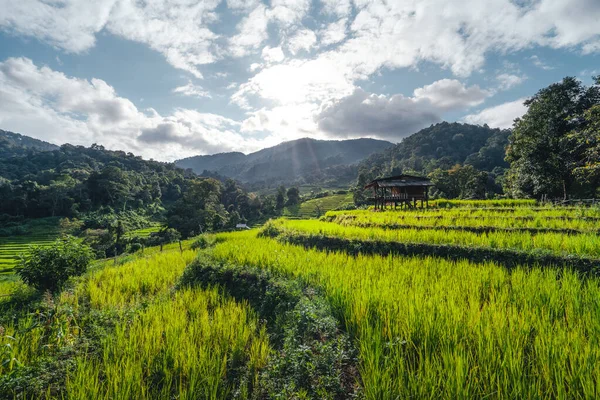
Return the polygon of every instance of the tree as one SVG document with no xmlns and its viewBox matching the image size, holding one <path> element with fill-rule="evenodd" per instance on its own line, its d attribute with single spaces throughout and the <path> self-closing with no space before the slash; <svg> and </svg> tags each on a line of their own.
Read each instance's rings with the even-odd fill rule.
<svg viewBox="0 0 600 400">
<path fill-rule="evenodd" d="M 68 192 L 75 187 L 77 182 L 72 178 L 68 176 L 63 176 L 58 180 L 52 180 L 48 186 L 44 188 L 43 194 L 50 204 L 51 212 L 51 216 L 54 216 L 63 209 L 63 204 L 67 198 Z"/>
<path fill-rule="evenodd" d="M 25 283 L 41 291 L 49 291 L 55 293 L 61 290 L 70 277 L 82 275 L 86 270 L 93 258 L 93 254 L 90 247 L 81 243 L 70 235 L 54 242 L 50 247 L 33 246 L 26 254 L 22 256 L 17 270 L 18 274 Z"/>
<path fill-rule="evenodd" d="M 287 205 L 292 206 L 296 205 L 300 203 L 300 193 L 298 188 L 297 187 L 293 187 L 289 189 L 288 188 L 287 195 Z"/>
<path fill-rule="evenodd" d="M 488 173 L 484 171 L 480 171 L 470 165 L 460 166 L 462 165 L 456 165 L 449 170 L 435 169 L 429 176 L 435 186 L 436 194 L 441 197 L 450 198 L 475 199 L 485 199 L 488 185 Z"/>
<path fill-rule="evenodd" d="M 121 206 L 125 209 L 127 201 L 131 198 L 130 193 L 130 183 L 126 174 L 122 169 L 116 166 L 107 166 L 99 173 L 95 173 L 90 176 L 88 183 L 90 194 L 94 202 L 99 203 L 108 204 L 114 206 Z"/>
<path fill-rule="evenodd" d="M 285 200 L 286 191 L 285 187 L 283 185 L 278 188 L 278 189 L 276 197 L 276 208 L 278 211 L 283 209 L 285 205 L 286 199 Z"/>
<path fill-rule="evenodd" d="M 367 195 L 366 195 L 364 187 L 367 185 L 368 181 L 367 177 L 365 173 L 359 173 L 356 186 L 352 187 L 353 199 L 355 206 L 360 206 L 366 203 L 367 199 Z"/>
<path fill-rule="evenodd" d="M 572 77 L 566 77 L 561 82 L 553 84 L 543 89 L 524 103 L 528 108 L 527 113 L 515 121 L 514 127 L 509 139 L 509 145 L 507 149 L 506 160 L 511 164 L 506 176 L 506 191 L 514 197 L 529 196 L 539 197 L 543 195 L 567 197 L 574 179 L 573 170 L 582 156 L 580 147 L 575 146 L 569 133 L 575 130 L 579 130 L 587 123 L 583 117 L 584 112 L 592 106 L 600 102 L 600 89 L 596 86 L 587 88 L 578 80 Z"/>
<path fill-rule="evenodd" d="M 589 187 L 592 196 L 598 195 L 598 189 L 600 186 L 600 105 L 595 105 L 586 111 L 584 115 L 586 126 L 582 129 L 571 133 L 570 138 L 577 146 L 581 147 L 583 156 L 580 163 L 573 170 L 575 176 Z"/>
<path fill-rule="evenodd" d="M 195 233 L 201 233 L 216 229 L 223 225 L 223 220 L 227 217 L 225 209 L 220 203 L 221 193 L 221 186 L 220 182 L 212 178 L 191 180 L 181 199 L 176 202 L 168 214 L 168 226 L 177 229 L 185 238 Z"/>
</svg>

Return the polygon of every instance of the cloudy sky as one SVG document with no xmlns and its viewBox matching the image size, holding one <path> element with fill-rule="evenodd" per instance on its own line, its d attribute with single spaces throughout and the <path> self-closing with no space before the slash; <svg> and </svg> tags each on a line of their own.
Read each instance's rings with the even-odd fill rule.
<svg viewBox="0 0 600 400">
<path fill-rule="evenodd" d="M 249 152 L 287 140 L 303 137 L 340 139 L 371 136 L 396 142 L 417 130 L 446 119 L 509 128 L 514 118 L 525 112 L 521 102 L 541 88 L 571 74 L 590 84 L 592 75 L 600 74 L 600 0 L 221 0 L 0 0 L 0 129 L 14 131 L 59 144 L 66 142 L 87 145 L 97 143 L 160 160 L 171 160 L 191 155 L 233 151 Z"/>
</svg>

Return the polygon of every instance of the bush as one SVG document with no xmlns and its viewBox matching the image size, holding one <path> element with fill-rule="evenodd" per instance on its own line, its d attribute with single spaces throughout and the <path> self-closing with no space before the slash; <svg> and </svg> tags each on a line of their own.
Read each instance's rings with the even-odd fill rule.
<svg viewBox="0 0 600 400">
<path fill-rule="evenodd" d="M 25 283 L 41 291 L 49 291 L 54 293 L 60 291 L 70 277 L 82 275 L 86 270 L 93 257 L 93 253 L 90 247 L 80 243 L 74 237 L 68 236 L 64 238 L 56 240 L 50 247 L 41 247 L 37 246 L 31 247 L 27 254 L 21 256 L 20 264 L 17 269 L 18 274 Z"/>
<path fill-rule="evenodd" d="M 157 232 L 152 232 L 146 240 L 146 245 L 150 246 L 154 246 L 163 245 L 179 241 L 181 239 L 181 235 L 176 229 L 170 228 L 164 228 Z"/>
</svg>

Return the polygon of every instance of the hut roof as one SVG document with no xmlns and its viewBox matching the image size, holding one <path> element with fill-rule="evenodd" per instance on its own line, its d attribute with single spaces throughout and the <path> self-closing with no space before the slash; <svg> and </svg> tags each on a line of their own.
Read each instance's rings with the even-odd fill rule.
<svg viewBox="0 0 600 400">
<path fill-rule="evenodd" d="M 377 179 L 372 181 L 365 186 L 365 188 L 376 187 L 398 187 L 433 186 L 429 178 L 407 175 L 399 175 L 395 176 Z"/>
</svg>

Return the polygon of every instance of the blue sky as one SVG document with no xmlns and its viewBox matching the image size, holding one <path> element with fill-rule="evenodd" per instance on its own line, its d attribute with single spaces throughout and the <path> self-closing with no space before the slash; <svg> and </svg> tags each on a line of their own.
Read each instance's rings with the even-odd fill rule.
<svg viewBox="0 0 600 400">
<path fill-rule="evenodd" d="M 476 123 L 505 128 L 524 112 L 523 99 L 570 74 L 591 85 L 591 75 L 600 75 L 600 0 L 428 0 L 396 1 L 339 0 L 146 0 L 48 1 L 26 0 L 0 0 L 0 127 L 59 144 L 67 142 L 86 145 L 95 143 L 161 160 L 228 151 L 248 152 L 300 137 L 327 139 L 374 137 L 396 142 L 420 129 L 443 120 Z"/>
</svg>

